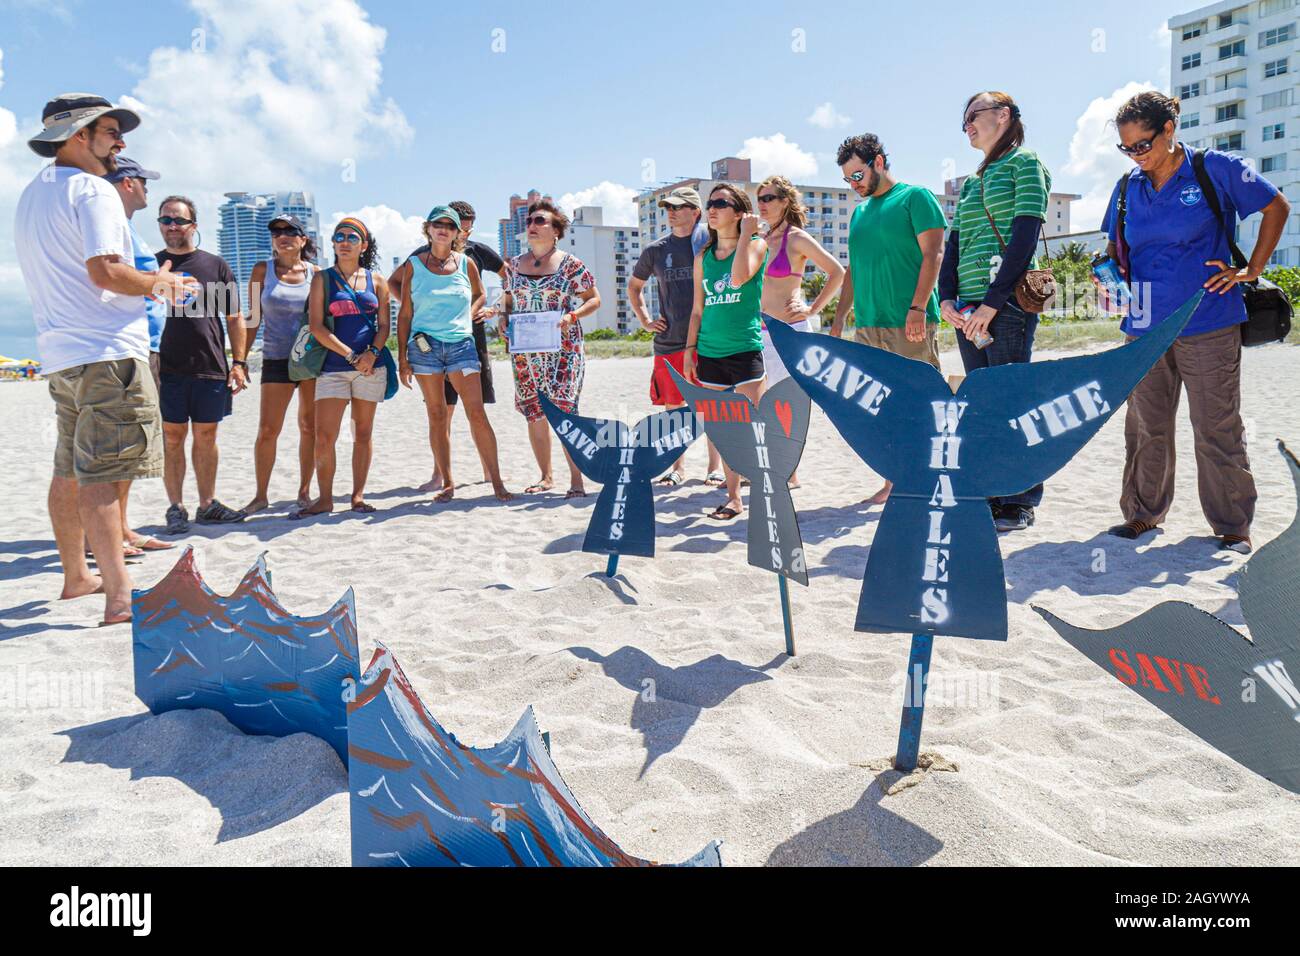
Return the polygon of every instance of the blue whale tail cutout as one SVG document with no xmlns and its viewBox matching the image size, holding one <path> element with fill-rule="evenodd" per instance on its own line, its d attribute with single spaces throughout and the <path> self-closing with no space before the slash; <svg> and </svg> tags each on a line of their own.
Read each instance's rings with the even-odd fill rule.
<svg viewBox="0 0 1300 956">
<path fill-rule="evenodd" d="M 769 323 L 770 338 L 792 377 L 824 411 L 854 451 L 874 470 L 895 483 L 870 548 L 855 626 L 860 631 L 958 636 L 1003 641 L 1007 636 L 1005 583 L 1000 552 L 987 499 L 1022 492 L 1058 471 L 1106 422 L 1183 328 L 1205 294 L 1199 291 L 1170 316 L 1132 343 L 1099 353 L 1050 361 L 997 366 L 970 373 L 955 395 L 934 367 L 856 342 L 791 329 L 782 323 Z"/>
<path fill-rule="evenodd" d="M 342 698 L 345 682 L 359 677 L 357 627 L 354 595 L 350 588 L 332 607 L 320 615 L 300 617 L 286 611 L 274 595 L 263 554 L 228 598 L 218 595 L 205 584 L 197 568 L 193 548 L 188 546 L 170 572 L 152 588 L 132 592 L 133 660 L 136 695 L 155 714 L 178 709 L 213 709 L 246 733 L 282 736 L 303 731 L 328 741 L 347 766 L 346 712 Z"/>
<path fill-rule="evenodd" d="M 1300 675 L 1300 515 L 1289 528 L 1258 551 L 1242 568 L 1238 580 L 1241 609 L 1253 641 L 1212 615 L 1183 602 L 1164 602 L 1117 627 L 1095 630 L 1075 627 L 1037 606 L 1033 607 L 1064 640 L 1122 683 L 1236 762 L 1292 792 L 1300 793 L 1300 690 L 1295 681 Z M 1279 443 L 1300 500 L 1300 467 L 1291 453 Z"/>
<path fill-rule="evenodd" d="M 479 750 L 462 744 L 431 716 L 388 649 L 380 644 L 348 707 L 350 746 L 350 798 L 353 866 L 644 866 L 653 864 L 623 852 L 584 812 L 557 772 L 529 707 L 500 744 Z M 712 842 L 682 866 L 721 866 L 718 842 Z"/>
<path fill-rule="evenodd" d="M 603 485 L 593 509 L 582 548 L 583 552 L 653 557 L 655 552 L 655 527 L 651 481 L 686 451 L 699 433 L 697 418 L 686 408 L 652 414 L 630 428 L 621 421 L 591 418 L 564 412 L 539 392 L 539 402 L 551 426 L 584 476 Z"/>
</svg>

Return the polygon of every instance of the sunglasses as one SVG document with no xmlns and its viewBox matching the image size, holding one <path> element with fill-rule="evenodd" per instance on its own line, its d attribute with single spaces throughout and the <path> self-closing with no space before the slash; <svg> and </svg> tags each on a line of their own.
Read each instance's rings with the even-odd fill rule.
<svg viewBox="0 0 1300 956">
<path fill-rule="evenodd" d="M 706 204 L 707 209 L 719 209 L 730 208 L 739 211 L 737 205 L 730 201 L 723 199 L 710 199 Z"/>
<path fill-rule="evenodd" d="M 865 178 L 866 170 L 858 170 L 851 174 L 841 178 L 847 183 L 859 183 Z"/>
<path fill-rule="evenodd" d="M 160 225 L 169 226 L 175 225 L 182 226 L 194 225 L 196 221 L 192 219 L 182 217 L 166 216 L 158 216 L 157 221 Z"/>
<path fill-rule="evenodd" d="M 774 194 L 764 194 L 757 197 L 758 202 L 764 204 L 778 201 L 784 197 Z"/>
<path fill-rule="evenodd" d="M 965 115 L 961 126 L 961 130 L 964 134 L 968 127 L 972 125 L 974 121 L 974 117 L 980 113 L 1005 108 L 1001 106 L 995 106 L 993 107 L 979 108 Z"/>
<path fill-rule="evenodd" d="M 548 226 L 552 224 L 548 217 L 541 215 L 535 215 L 527 220 L 527 225 L 538 226 Z"/>
<path fill-rule="evenodd" d="M 1156 136 L 1137 142 L 1131 146 L 1127 146 L 1121 143 L 1116 144 L 1116 148 L 1122 153 L 1130 157 L 1143 156 L 1152 150 Z"/>
<path fill-rule="evenodd" d="M 334 243 L 359 244 L 363 241 L 359 234 L 351 232 L 336 232 L 332 238 Z"/>
<path fill-rule="evenodd" d="M 294 237 L 303 236 L 302 232 L 292 227 L 276 227 L 269 230 L 273 237 Z"/>
<path fill-rule="evenodd" d="M 457 231 L 458 227 L 449 220 L 442 219 L 431 222 L 431 228 Z"/>
</svg>

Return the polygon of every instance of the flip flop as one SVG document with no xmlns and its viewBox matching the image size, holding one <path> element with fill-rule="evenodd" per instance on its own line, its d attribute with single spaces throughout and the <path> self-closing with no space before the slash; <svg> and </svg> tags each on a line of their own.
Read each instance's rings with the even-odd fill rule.
<svg viewBox="0 0 1300 956">
<path fill-rule="evenodd" d="M 173 543 L 163 542 L 156 538 L 152 537 L 144 537 L 133 542 L 133 546 L 144 551 L 157 551 L 173 549 L 177 546 Z"/>
<path fill-rule="evenodd" d="M 565 492 L 565 499 L 584 498 L 587 496 L 587 492 L 571 488 Z"/>
<path fill-rule="evenodd" d="M 361 503 L 352 505 L 350 510 L 357 513 L 370 514 L 376 512 L 376 508 L 368 503 L 362 501 Z"/>
<path fill-rule="evenodd" d="M 673 487 L 680 486 L 684 481 L 684 476 L 678 472 L 674 471 L 670 471 L 656 481 L 656 485 L 660 487 Z"/>
<path fill-rule="evenodd" d="M 100 628 L 132 623 L 132 616 L 128 614 L 125 618 L 113 620 L 101 620 L 96 626 Z"/>
<path fill-rule="evenodd" d="M 525 488 L 523 493 L 528 494 L 536 494 L 551 490 L 551 487 L 549 487 L 540 483 L 536 483 Z"/>
<path fill-rule="evenodd" d="M 726 481 L 725 473 L 717 471 L 711 471 L 706 476 L 704 483 L 709 486 L 718 487 L 725 485 Z"/>
<path fill-rule="evenodd" d="M 742 513 L 730 507 L 720 506 L 706 516 L 712 519 L 722 521 L 734 519 Z"/>
</svg>

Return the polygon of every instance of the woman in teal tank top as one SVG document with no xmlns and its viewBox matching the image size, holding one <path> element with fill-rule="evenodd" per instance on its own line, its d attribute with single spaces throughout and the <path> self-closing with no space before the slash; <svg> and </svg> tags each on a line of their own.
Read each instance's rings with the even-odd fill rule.
<svg viewBox="0 0 1300 956">
<path fill-rule="evenodd" d="M 695 258 L 695 298 L 687 340 L 684 368 L 685 378 L 704 387 L 720 390 L 733 387 L 757 405 L 763 390 L 765 374 L 760 311 L 767 246 L 758 233 L 759 221 L 745 192 L 723 182 L 713 189 L 706 204 L 709 242 Z M 727 501 L 708 515 L 715 520 L 731 520 L 744 512 L 740 496 L 740 476 L 728 466 L 726 470 Z"/>
<path fill-rule="evenodd" d="M 499 500 L 506 501 L 513 499 L 501 480 L 495 434 L 485 412 L 480 379 L 481 364 L 473 337 L 473 318 L 485 300 L 476 264 L 466 255 L 452 248 L 461 227 L 457 211 L 441 204 L 431 210 L 423 227 L 430 249 L 405 261 L 394 276 L 402 291 L 398 318 L 399 378 L 404 387 L 412 388 L 412 378 L 419 382 L 429 422 L 429 439 L 441 485 L 433 500 L 445 503 L 453 498 L 456 486 L 451 472 L 449 428 L 450 409 L 446 401 L 444 383 L 449 381 L 464 404 L 473 439 Z"/>
</svg>

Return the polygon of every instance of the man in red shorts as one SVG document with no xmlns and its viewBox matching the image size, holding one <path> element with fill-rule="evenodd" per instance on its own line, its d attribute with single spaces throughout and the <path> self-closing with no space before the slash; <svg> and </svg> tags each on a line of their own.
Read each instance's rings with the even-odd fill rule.
<svg viewBox="0 0 1300 956">
<path fill-rule="evenodd" d="M 690 187 L 678 187 L 660 200 L 659 205 L 666 210 L 671 233 L 643 248 L 628 284 L 628 294 L 634 311 L 644 328 L 654 333 L 654 364 L 650 388 L 651 404 L 669 409 L 680 408 L 686 404 L 669 373 L 669 364 L 683 375 L 683 361 L 694 296 L 693 264 L 695 256 L 707 241 L 707 231 L 701 221 L 702 205 L 698 192 Z M 644 286 L 652 275 L 657 281 L 660 316 L 652 321 L 647 311 L 643 295 Z M 720 457 L 710 441 L 707 484 L 718 486 L 725 482 Z M 665 488 L 680 485 L 684 479 L 684 454 L 657 483 Z"/>
</svg>

